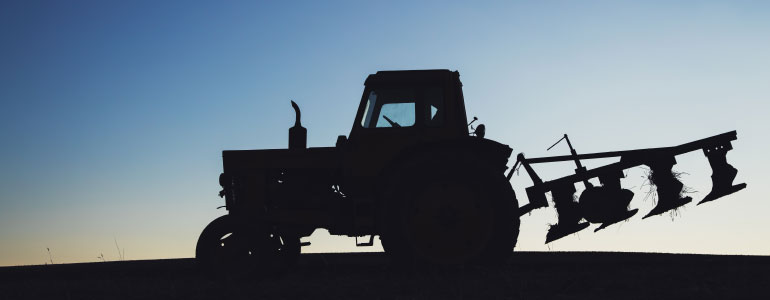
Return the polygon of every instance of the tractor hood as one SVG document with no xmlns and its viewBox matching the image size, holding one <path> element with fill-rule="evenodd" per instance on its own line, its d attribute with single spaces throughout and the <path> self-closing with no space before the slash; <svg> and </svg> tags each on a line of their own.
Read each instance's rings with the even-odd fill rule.
<svg viewBox="0 0 770 300">
<path fill-rule="evenodd" d="M 224 172 L 229 173 L 237 173 L 242 171 L 260 169 L 318 169 L 322 168 L 329 169 L 339 167 L 339 150 L 334 147 L 317 147 L 319 148 L 297 149 L 280 149 L 258 150 L 226 150 L 222 152 Z"/>
</svg>

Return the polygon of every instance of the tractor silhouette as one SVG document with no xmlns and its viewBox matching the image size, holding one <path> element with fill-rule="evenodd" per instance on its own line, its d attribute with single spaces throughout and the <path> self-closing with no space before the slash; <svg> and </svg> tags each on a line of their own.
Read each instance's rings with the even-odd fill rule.
<svg viewBox="0 0 770 300">
<path fill-rule="evenodd" d="M 295 126 L 289 129 L 288 149 L 222 151 L 224 172 L 218 177 L 228 214 L 215 219 L 203 231 L 196 246 L 196 259 L 209 273 L 226 276 L 240 275 L 257 271 L 267 274 L 285 269 L 295 263 L 304 245 L 300 239 L 323 227 L 332 234 L 356 237 L 357 246 L 372 246 L 374 236 L 379 236 L 386 253 L 397 263 L 458 264 L 498 264 L 511 256 L 519 234 L 520 216 L 538 208 L 547 207 L 546 193 L 550 191 L 559 221 L 549 229 L 546 243 L 585 229 L 591 223 L 601 223 L 597 230 L 634 216 L 638 210 L 627 209 L 634 193 L 619 186 L 624 169 L 646 164 L 651 170 L 651 183 L 657 186 L 658 204 L 647 216 L 657 215 L 689 203 L 692 199 L 681 195 L 683 185 L 672 173 L 676 155 L 697 150 L 703 150 L 713 170 L 713 190 L 702 202 L 710 201 L 745 188 L 746 184 L 732 185 L 738 171 L 727 163 L 726 155 L 737 136 L 734 131 L 673 147 L 586 154 L 577 154 L 565 133 L 564 138 L 571 151 L 570 155 L 528 159 L 519 153 L 512 168 L 507 167 L 512 150 L 509 146 L 484 138 L 485 126 L 468 123 L 459 73 L 447 70 L 417 70 L 413 71 L 381 71 L 367 77 L 362 98 L 349 136 L 338 136 L 335 147 L 306 148 L 306 129 L 301 126 L 300 110 L 296 103 L 291 102 L 296 114 Z M 574 174 L 550 181 L 542 181 L 534 170 L 534 164 L 574 160 L 577 167 Z M 521 208 L 509 180 L 518 166 L 525 169 L 534 184 L 525 190 L 529 202 Z M 619 156 L 619 162 L 589 170 L 581 165 L 581 160 Z M 586 189 L 576 201 L 575 183 L 582 183 Z M 594 187 L 589 180 L 597 177 L 602 185 Z"/>
</svg>

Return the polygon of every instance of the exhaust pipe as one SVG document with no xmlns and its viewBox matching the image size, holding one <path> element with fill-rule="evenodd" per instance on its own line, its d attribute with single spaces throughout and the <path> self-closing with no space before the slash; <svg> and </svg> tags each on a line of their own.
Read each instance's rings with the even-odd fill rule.
<svg viewBox="0 0 770 300">
<path fill-rule="evenodd" d="M 296 114 L 294 126 L 289 129 L 289 149 L 307 149 L 306 141 L 307 142 L 307 129 L 301 126 L 301 115 L 300 110 L 297 104 L 293 101 L 290 102 Z"/>
</svg>

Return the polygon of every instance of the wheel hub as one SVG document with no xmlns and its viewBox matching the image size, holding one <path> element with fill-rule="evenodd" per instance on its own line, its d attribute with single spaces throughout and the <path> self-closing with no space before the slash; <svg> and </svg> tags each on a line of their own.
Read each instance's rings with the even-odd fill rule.
<svg viewBox="0 0 770 300">
<path fill-rule="evenodd" d="M 407 225 L 417 254 L 435 262 L 446 263 L 460 263 L 477 254 L 483 249 L 489 238 L 494 215 L 491 206 L 485 203 L 479 192 L 466 183 L 449 184 L 445 183 L 430 184 L 419 193 L 412 203 L 414 206 L 411 214 L 407 216 Z"/>
</svg>

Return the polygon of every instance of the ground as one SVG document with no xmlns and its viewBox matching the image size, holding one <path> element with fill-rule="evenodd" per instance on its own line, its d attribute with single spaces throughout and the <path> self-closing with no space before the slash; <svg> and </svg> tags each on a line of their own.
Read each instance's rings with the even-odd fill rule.
<svg viewBox="0 0 770 300">
<path fill-rule="evenodd" d="M 770 256 L 729 256 L 673 254 L 581 252 L 518 252 L 505 265 L 494 267 L 452 267 L 408 269 L 392 267 L 384 253 L 305 254 L 301 256 L 298 266 L 286 274 L 267 279 L 254 278 L 225 282 L 210 279 L 199 272 L 193 259 L 179 259 L 91 263 L 0 268 L 0 299 L 298 299 L 597 299 L 763 299 L 767 297 L 765 287 L 770 284 Z"/>
</svg>

